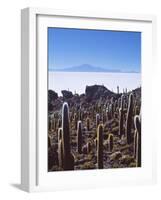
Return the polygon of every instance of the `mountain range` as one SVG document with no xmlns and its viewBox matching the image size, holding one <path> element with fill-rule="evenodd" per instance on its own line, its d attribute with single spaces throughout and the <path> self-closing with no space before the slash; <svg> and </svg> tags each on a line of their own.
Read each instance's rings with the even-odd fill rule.
<svg viewBox="0 0 161 200">
<path fill-rule="evenodd" d="M 121 73 L 138 73 L 134 71 L 126 72 L 128 71 L 122 71 L 118 69 L 107 69 L 95 66 L 88 64 L 82 64 L 82 65 L 70 67 L 65 68 L 61 69 L 56 69 L 56 68 L 49 71 L 53 71 L 68 72 L 106 72 Z"/>
</svg>

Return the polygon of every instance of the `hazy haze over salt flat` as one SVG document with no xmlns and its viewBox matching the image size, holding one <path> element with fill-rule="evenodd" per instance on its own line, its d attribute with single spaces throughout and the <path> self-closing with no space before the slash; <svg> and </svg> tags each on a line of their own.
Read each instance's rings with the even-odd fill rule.
<svg viewBox="0 0 161 200">
<path fill-rule="evenodd" d="M 109 89 L 114 91 L 115 93 L 118 85 L 120 88 L 120 92 L 121 92 L 126 88 L 129 90 L 133 90 L 141 85 L 141 74 L 139 73 L 112 73 L 84 72 L 53 72 L 49 71 L 48 80 L 48 89 L 51 89 L 58 93 L 59 97 L 61 94 L 61 90 L 68 90 L 68 89 L 74 93 L 76 90 L 76 93 L 80 94 L 85 93 L 85 87 L 88 85 L 95 85 L 93 84 L 103 85 Z"/>
</svg>

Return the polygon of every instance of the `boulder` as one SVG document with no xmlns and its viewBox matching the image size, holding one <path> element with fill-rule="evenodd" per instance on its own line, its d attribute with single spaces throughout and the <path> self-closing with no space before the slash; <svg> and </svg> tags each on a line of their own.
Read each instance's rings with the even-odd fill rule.
<svg viewBox="0 0 161 200">
<path fill-rule="evenodd" d="M 48 90 L 48 102 L 51 103 L 51 102 L 56 100 L 58 98 L 58 94 L 54 91 L 52 90 Z"/>
<path fill-rule="evenodd" d="M 63 90 L 61 92 L 63 96 L 63 98 L 68 99 L 73 97 L 73 93 L 71 91 Z"/>
<path fill-rule="evenodd" d="M 86 97 L 89 101 L 92 100 L 96 100 L 101 98 L 99 97 L 103 97 L 112 96 L 114 93 L 106 88 L 105 86 L 101 85 L 93 85 L 91 86 L 86 86 L 85 93 Z"/>
</svg>

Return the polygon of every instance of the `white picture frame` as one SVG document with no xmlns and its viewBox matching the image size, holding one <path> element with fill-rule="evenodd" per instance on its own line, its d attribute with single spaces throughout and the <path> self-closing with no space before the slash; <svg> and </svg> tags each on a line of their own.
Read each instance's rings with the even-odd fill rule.
<svg viewBox="0 0 161 200">
<path fill-rule="evenodd" d="M 151 123 L 153 122 L 152 113 L 152 104 L 151 97 L 148 97 L 146 89 L 152 87 L 149 82 L 149 79 L 152 80 L 151 73 L 152 66 L 155 67 L 154 62 L 155 58 L 156 38 L 156 21 L 155 16 L 149 15 L 116 14 L 97 12 L 93 13 L 87 12 L 67 11 L 37 8 L 26 8 L 22 10 L 21 23 L 21 45 L 22 49 L 21 60 L 21 120 L 21 185 L 22 189 L 29 192 L 38 191 L 52 191 L 56 190 L 103 187 L 126 184 L 136 185 L 137 184 L 151 184 L 156 182 L 156 169 L 155 142 L 154 144 L 155 136 L 156 135 L 150 136 L 150 131 L 152 127 Z M 46 167 L 47 135 L 45 140 L 45 135 L 47 132 L 47 123 L 41 123 L 47 115 L 45 115 L 47 102 L 47 75 L 46 60 L 47 52 L 45 36 L 44 32 L 48 26 L 53 26 L 53 22 L 58 27 L 64 27 L 93 28 L 117 30 L 141 31 L 143 33 L 142 66 L 142 83 L 144 88 L 142 96 L 144 103 L 142 110 L 144 122 L 144 129 L 147 133 L 143 152 L 145 155 L 145 165 L 139 169 L 125 169 L 95 170 L 89 171 L 89 170 L 73 172 L 53 172 L 52 174 L 47 172 Z M 147 107 L 150 114 L 147 117 Z"/>
</svg>

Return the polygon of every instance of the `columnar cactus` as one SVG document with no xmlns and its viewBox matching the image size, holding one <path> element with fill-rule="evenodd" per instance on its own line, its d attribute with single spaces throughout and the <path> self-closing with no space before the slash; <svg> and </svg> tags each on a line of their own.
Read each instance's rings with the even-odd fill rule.
<svg viewBox="0 0 161 200">
<path fill-rule="evenodd" d="M 79 120 L 82 120 L 82 114 L 81 109 L 80 107 L 79 114 Z"/>
<path fill-rule="evenodd" d="M 100 116 L 97 112 L 96 117 L 96 128 L 97 128 L 100 122 Z"/>
<path fill-rule="evenodd" d="M 53 127 L 52 129 L 52 121 L 49 117 L 48 123 L 48 127 L 49 131 L 52 131 Z"/>
<path fill-rule="evenodd" d="M 136 105 L 134 109 L 134 111 L 135 115 L 139 115 L 140 111 L 139 110 L 139 106 Z"/>
<path fill-rule="evenodd" d="M 121 98 L 118 98 L 118 104 L 117 102 L 118 110 L 121 106 Z"/>
<path fill-rule="evenodd" d="M 136 133 L 136 145 L 135 149 L 136 153 L 136 165 L 137 167 L 141 167 L 141 120 L 139 115 L 136 115 L 134 118 L 134 122 Z"/>
<path fill-rule="evenodd" d="M 58 159 L 59 167 L 62 168 L 63 168 L 64 164 L 63 166 L 63 152 L 64 154 L 63 149 L 63 145 L 62 140 L 61 138 L 58 142 Z"/>
<path fill-rule="evenodd" d="M 89 141 L 87 144 L 87 154 L 89 154 L 91 150 L 91 143 Z"/>
<path fill-rule="evenodd" d="M 115 100 L 114 105 L 114 112 L 116 112 L 117 108 L 117 100 Z"/>
<path fill-rule="evenodd" d="M 63 150 L 63 169 L 66 170 L 72 170 L 74 169 L 74 165 L 73 158 L 71 154 L 70 145 L 70 138 L 69 121 L 69 110 L 68 105 L 66 102 L 63 104 L 62 113 L 62 134 L 63 132 L 62 136 Z"/>
<path fill-rule="evenodd" d="M 124 95 L 122 95 L 121 98 L 120 109 L 121 107 L 123 112 L 124 106 Z"/>
<path fill-rule="evenodd" d="M 112 152 L 113 150 L 113 134 L 109 134 L 109 139 L 108 137 L 109 143 L 109 151 Z"/>
<path fill-rule="evenodd" d="M 74 123 L 75 131 L 77 128 L 77 115 L 78 114 L 74 113 Z"/>
<path fill-rule="evenodd" d="M 99 169 L 103 169 L 103 125 L 101 124 L 100 123 L 97 129 L 97 161 L 98 167 Z"/>
<path fill-rule="evenodd" d="M 126 87 L 125 92 L 127 95 L 127 89 Z"/>
<path fill-rule="evenodd" d="M 86 120 L 87 131 L 91 130 L 90 129 L 90 119 L 88 117 Z"/>
<path fill-rule="evenodd" d="M 111 98 L 111 104 L 115 103 L 114 102 L 114 98 L 112 96 Z"/>
<path fill-rule="evenodd" d="M 61 119 L 58 119 L 58 128 L 62 127 L 61 126 Z"/>
<path fill-rule="evenodd" d="M 109 105 L 109 109 L 110 119 L 113 118 L 114 112 L 114 103 L 113 102 Z"/>
<path fill-rule="evenodd" d="M 132 135 L 131 130 L 132 132 L 132 127 L 133 119 L 132 121 L 133 113 L 133 95 L 134 94 L 130 93 L 129 98 L 128 108 L 126 120 L 126 126 L 125 130 L 127 142 L 129 144 L 133 143 L 132 142 Z"/>
<path fill-rule="evenodd" d="M 77 127 L 77 149 L 78 153 L 82 153 L 82 123 L 79 119 Z"/>
<path fill-rule="evenodd" d="M 97 152 L 97 138 L 95 138 L 94 140 L 94 144 Z"/>
<path fill-rule="evenodd" d="M 48 137 L 48 148 L 52 147 L 51 146 L 51 140 L 49 136 Z"/>
<path fill-rule="evenodd" d="M 110 116 L 109 110 L 107 108 L 106 112 L 106 116 L 107 120 L 110 120 L 111 119 Z"/>
<path fill-rule="evenodd" d="M 62 140 L 62 128 L 59 128 L 58 131 L 58 143 L 61 138 Z"/>
<path fill-rule="evenodd" d="M 117 94 L 119 94 L 119 86 L 117 86 Z"/>
<path fill-rule="evenodd" d="M 102 119 L 103 125 L 105 123 L 107 119 L 106 120 L 106 115 L 104 111 L 103 111 L 102 115 Z"/>
<path fill-rule="evenodd" d="M 119 137 L 121 138 L 124 133 L 122 132 L 124 131 L 123 128 L 123 111 L 121 107 L 119 110 Z"/>
<path fill-rule="evenodd" d="M 52 130 L 54 130 L 55 132 L 56 128 L 56 121 L 55 116 L 52 121 Z"/>
<path fill-rule="evenodd" d="M 134 139 L 133 152 L 134 159 L 136 159 L 136 151 L 137 143 L 137 139 L 138 133 L 137 135 L 137 130 L 135 128 L 134 135 Z M 135 120 L 135 119 L 134 118 L 134 120 Z M 134 123 L 135 123 L 135 122 L 134 121 Z"/>
</svg>

